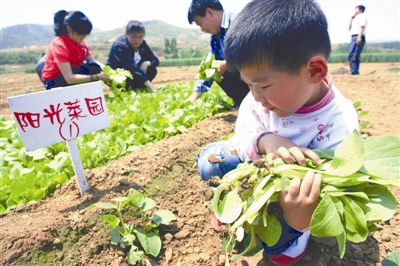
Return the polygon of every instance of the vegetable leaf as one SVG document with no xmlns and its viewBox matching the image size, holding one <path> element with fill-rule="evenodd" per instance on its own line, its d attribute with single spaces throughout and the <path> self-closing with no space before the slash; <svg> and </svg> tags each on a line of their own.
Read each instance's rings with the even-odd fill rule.
<svg viewBox="0 0 400 266">
<path fill-rule="evenodd" d="M 318 205 L 313 214 L 310 225 L 312 235 L 322 237 L 337 236 L 345 232 L 338 212 L 335 204 L 329 194 L 325 194 L 323 198 Z"/>
<path fill-rule="evenodd" d="M 399 179 L 400 166 L 399 154 L 400 154 L 400 136 L 381 136 L 379 137 L 373 138 L 366 141 L 364 145 L 365 149 L 365 153 L 366 159 L 364 163 L 364 167 L 360 169 L 360 171 L 376 177 L 388 179 Z M 400 180 L 397 181 L 397 186 L 400 186 Z"/>
<path fill-rule="evenodd" d="M 393 250 L 382 262 L 382 266 L 396 266 L 400 265 L 400 255 L 397 251 Z"/>
<path fill-rule="evenodd" d="M 364 150 L 362 139 L 359 134 L 357 130 L 354 130 L 351 135 L 344 140 L 340 143 L 335 151 L 333 161 L 332 159 L 331 167 L 328 172 L 331 174 L 335 174 L 339 176 L 348 176 L 356 172 L 360 169 L 363 164 L 365 159 Z"/>
<path fill-rule="evenodd" d="M 236 188 L 225 195 L 222 201 L 219 205 L 218 208 L 219 211 L 217 216 L 218 220 L 222 222 L 223 223 L 231 223 L 237 219 L 242 211 L 242 201 L 239 195 L 238 196 L 238 191 L 240 187 L 240 183 Z"/>
</svg>

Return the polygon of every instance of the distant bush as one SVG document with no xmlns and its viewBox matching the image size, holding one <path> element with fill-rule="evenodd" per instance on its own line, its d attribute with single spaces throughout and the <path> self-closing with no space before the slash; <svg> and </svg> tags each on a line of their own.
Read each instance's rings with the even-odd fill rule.
<svg viewBox="0 0 400 266">
<path fill-rule="evenodd" d="M 400 62 L 400 53 L 392 52 L 388 52 L 386 53 L 362 53 L 361 56 L 361 62 L 365 63 L 368 62 L 378 63 L 391 62 Z M 332 53 L 329 59 L 328 58 L 328 63 L 347 63 L 348 61 L 348 54 L 346 53 Z"/>
<path fill-rule="evenodd" d="M 31 74 L 32 73 L 36 73 L 36 68 L 28 68 L 24 70 L 24 73 Z"/>
<path fill-rule="evenodd" d="M 160 65 L 161 67 L 178 66 L 191 66 L 200 65 L 201 61 L 205 58 L 182 58 L 180 59 L 170 59 L 162 60 L 160 61 Z"/>
<path fill-rule="evenodd" d="M 363 50 L 363 54 L 368 53 L 384 53 L 392 51 L 393 52 L 398 52 L 400 49 L 400 41 L 389 42 L 377 43 L 368 43 L 368 39 L 367 42 L 364 47 Z M 348 53 L 349 45 L 349 43 L 340 43 L 336 49 L 332 51 L 333 54 L 338 53 Z"/>
<path fill-rule="evenodd" d="M 400 42 L 389 42 L 387 43 L 373 43 L 365 45 L 361 58 L 361 62 L 400 62 Z M 178 58 L 162 60 L 161 59 L 160 66 L 188 66 L 199 65 L 208 54 L 199 48 L 192 48 L 190 49 L 180 49 L 176 51 Z M 28 50 L 18 51 L 2 52 L 1 55 L 0 65 L 15 65 L 36 64 L 44 51 L 36 49 L 26 49 Z M 347 62 L 348 50 L 349 43 L 343 43 L 338 45 L 338 48 L 333 51 L 327 63 L 342 63 Z M 103 63 L 107 62 L 108 53 L 111 46 L 110 44 L 90 44 L 90 50 L 95 59 Z M 163 47 L 155 45 L 151 47 L 155 54 L 160 57 L 165 51 L 163 51 Z"/>
<path fill-rule="evenodd" d="M 44 51 L 34 50 L 25 50 L 23 51 L 18 51 L 20 52 L 15 51 L 11 52 L 2 52 L 1 55 L 1 59 L 0 63 L 1 65 L 10 64 L 22 64 L 37 63 Z"/>
</svg>

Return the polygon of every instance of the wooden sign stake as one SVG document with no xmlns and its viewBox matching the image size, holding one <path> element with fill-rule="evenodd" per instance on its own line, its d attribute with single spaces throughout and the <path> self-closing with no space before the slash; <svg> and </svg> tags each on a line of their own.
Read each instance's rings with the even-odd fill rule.
<svg viewBox="0 0 400 266">
<path fill-rule="evenodd" d="M 87 191 L 89 190 L 89 186 L 85 175 L 83 166 L 79 153 L 78 147 L 76 142 L 76 138 L 71 138 L 73 139 L 66 140 L 66 141 L 72 162 L 74 170 L 80 190 L 81 196 Z"/>
</svg>

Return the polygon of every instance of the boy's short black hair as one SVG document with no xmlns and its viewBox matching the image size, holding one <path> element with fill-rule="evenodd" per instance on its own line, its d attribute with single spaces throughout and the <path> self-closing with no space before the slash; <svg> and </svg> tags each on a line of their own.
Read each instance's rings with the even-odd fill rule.
<svg viewBox="0 0 400 266">
<path fill-rule="evenodd" d="M 145 28 L 142 22 L 141 22 L 137 20 L 130 20 L 127 25 L 126 28 L 126 33 L 127 35 L 134 32 L 141 32 L 145 33 Z"/>
<path fill-rule="evenodd" d="M 361 5 L 359 5 L 355 7 L 357 8 L 363 12 L 365 11 L 365 6 Z"/>
<path fill-rule="evenodd" d="M 217 0 L 192 0 L 191 4 L 188 11 L 188 20 L 189 24 L 192 24 L 194 20 L 194 16 L 196 15 L 201 17 L 205 17 L 206 9 L 209 8 L 219 11 L 224 9 L 221 3 Z"/>
<path fill-rule="evenodd" d="M 295 74 L 299 72 L 302 66 L 304 66 L 311 57 L 320 54 L 327 60 L 331 51 L 330 36 L 329 38 L 327 20 L 319 5 L 314 0 L 253 0 L 247 4 L 237 16 L 230 28 L 226 36 L 224 49 L 225 57 L 229 67 L 238 69 L 247 68 L 259 68 L 267 66 L 276 71 L 281 71 Z"/>
</svg>

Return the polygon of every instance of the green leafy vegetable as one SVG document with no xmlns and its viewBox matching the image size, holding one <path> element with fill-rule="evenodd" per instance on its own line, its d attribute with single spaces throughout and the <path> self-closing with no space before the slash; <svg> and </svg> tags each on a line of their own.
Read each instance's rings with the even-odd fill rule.
<svg viewBox="0 0 400 266">
<path fill-rule="evenodd" d="M 272 167 L 267 166 L 264 158 L 241 164 L 234 170 L 225 175 L 216 189 L 212 201 L 211 207 L 218 219 L 227 225 L 229 234 L 224 241 L 224 246 L 232 246 L 232 241 L 236 241 L 237 230 L 244 230 L 252 239 L 245 251 L 248 252 L 255 248 L 256 239 L 260 239 L 269 246 L 275 245 L 281 236 L 281 227 L 274 212 L 270 211 L 270 204 L 279 200 L 279 192 L 294 178 L 303 178 L 308 170 L 323 174 L 319 203 L 313 214 L 310 225 L 311 235 L 318 237 L 336 237 L 340 256 L 344 257 L 346 240 L 357 243 L 365 241 L 369 232 L 375 230 L 374 223 L 385 221 L 392 218 L 396 210 L 397 204 L 396 199 L 386 186 L 400 187 L 400 177 L 399 173 L 400 165 L 400 137 L 390 136 L 377 137 L 365 142 L 355 129 L 352 134 L 341 143 L 335 151 L 321 149 L 315 150 L 324 161 L 321 165 L 316 165 L 309 160 L 306 167 L 295 164 L 287 164 L 280 158 L 275 160 Z M 233 257 L 235 260 L 244 252 Z"/>
<path fill-rule="evenodd" d="M 126 79 L 128 78 L 133 79 L 131 72 L 122 68 L 113 69 L 109 66 L 108 65 L 104 66 L 103 72 L 110 78 L 110 83 L 109 85 L 111 90 L 115 96 L 120 96 L 122 91 L 126 91 Z"/>
<path fill-rule="evenodd" d="M 119 245 L 123 248 L 130 247 L 128 254 L 128 264 L 135 264 L 143 258 L 145 253 L 157 257 L 161 249 L 161 241 L 158 228 L 161 224 L 168 225 L 172 222 L 171 221 L 176 220 L 175 214 L 167 210 L 159 210 L 151 217 L 146 213 L 155 207 L 155 202 L 144 194 L 140 193 L 134 189 L 130 189 L 128 197 L 111 198 L 112 201 L 120 202 L 118 206 L 110 203 L 101 202 L 91 205 L 90 210 L 96 207 L 104 209 L 113 210 L 117 213 L 117 216 L 110 214 L 101 215 L 102 218 L 111 229 L 111 243 L 115 245 Z M 142 222 L 142 226 L 135 226 L 125 223 L 123 216 L 128 215 L 138 216 Z M 140 243 L 142 250 L 139 249 L 138 243 Z M 134 211 L 130 211 L 133 207 Z"/>
<path fill-rule="evenodd" d="M 220 82 L 222 79 L 218 74 L 220 70 L 217 62 L 214 55 L 212 55 L 207 59 L 209 60 L 202 60 L 198 70 L 198 78 L 205 80 L 212 80 L 212 79 L 218 82 Z"/>
<path fill-rule="evenodd" d="M 393 250 L 382 262 L 382 266 L 396 266 L 400 265 L 400 253 L 395 250 Z"/>
</svg>

